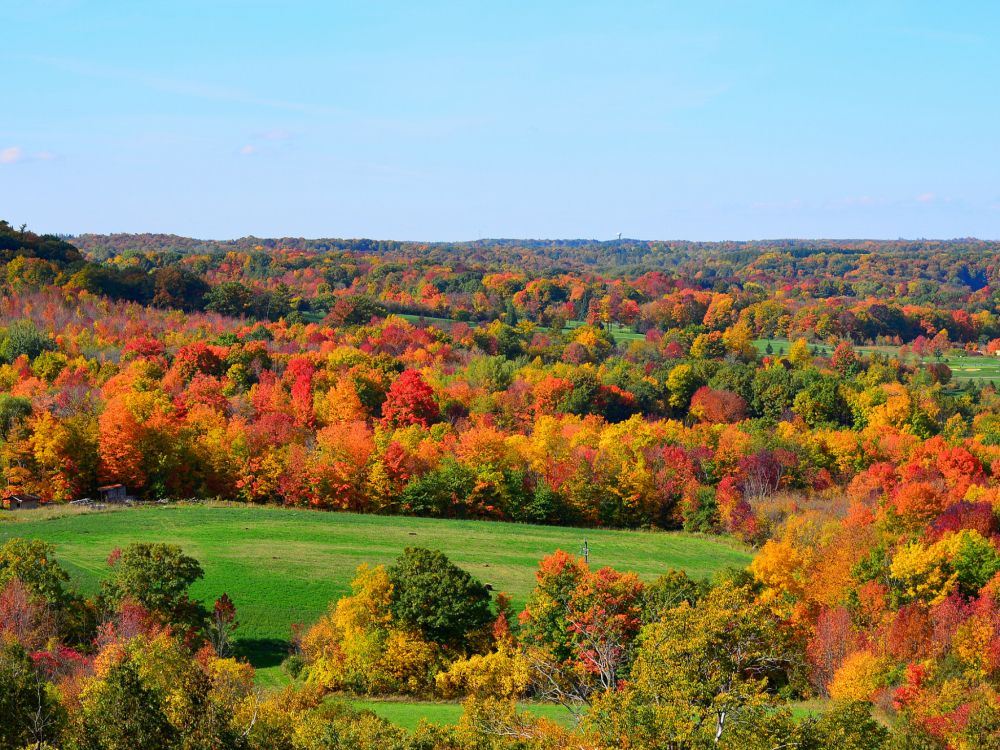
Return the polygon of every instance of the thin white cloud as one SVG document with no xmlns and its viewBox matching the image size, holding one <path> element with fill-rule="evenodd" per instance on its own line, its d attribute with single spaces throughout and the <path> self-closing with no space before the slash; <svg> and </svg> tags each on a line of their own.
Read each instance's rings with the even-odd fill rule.
<svg viewBox="0 0 1000 750">
<path fill-rule="evenodd" d="M 928 204 L 934 202 L 936 199 L 936 195 L 931 192 L 925 192 L 915 197 L 916 202 L 923 204 Z"/>
<path fill-rule="evenodd" d="M 293 135 L 290 131 L 283 129 L 273 129 L 260 133 L 260 138 L 270 141 L 281 141 L 290 139 Z"/>
<path fill-rule="evenodd" d="M 0 150 L 0 163 L 5 164 L 10 164 L 20 161 L 23 157 L 23 152 L 21 148 L 16 146 L 12 146 Z"/>
<path fill-rule="evenodd" d="M 247 144 L 242 147 L 239 152 L 242 155 L 247 156 L 256 153 L 258 149 L 254 145 Z"/>
<path fill-rule="evenodd" d="M 0 150 L 0 164 L 12 164 L 20 162 L 43 161 L 49 161 L 58 157 L 55 153 L 48 151 L 43 151 L 27 153 L 19 146 L 12 146 Z"/>
</svg>

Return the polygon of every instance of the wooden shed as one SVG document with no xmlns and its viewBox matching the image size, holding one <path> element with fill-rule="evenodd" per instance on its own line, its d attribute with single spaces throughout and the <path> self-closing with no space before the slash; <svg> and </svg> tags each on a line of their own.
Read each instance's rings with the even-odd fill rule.
<svg viewBox="0 0 1000 750">
<path fill-rule="evenodd" d="M 0 502 L 3 508 L 10 510 L 20 510 L 36 508 L 40 506 L 41 502 L 41 498 L 37 495 L 26 493 L 19 493 L 4 497 Z"/>
<path fill-rule="evenodd" d="M 121 484 L 113 484 L 100 487 L 97 488 L 102 502 L 113 503 L 125 503 L 128 499 L 127 491 L 125 485 Z"/>
</svg>

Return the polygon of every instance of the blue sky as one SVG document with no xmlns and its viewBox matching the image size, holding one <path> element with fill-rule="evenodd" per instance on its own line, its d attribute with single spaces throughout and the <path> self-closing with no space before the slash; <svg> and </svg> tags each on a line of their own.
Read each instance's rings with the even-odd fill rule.
<svg viewBox="0 0 1000 750">
<path fill-rule="evenodd" d="M 562 2 L 557 0 L 469 2 L 143 1 L 1 0 L 0 217 L 50 232 L 163 231 L 208 238 L 288 235 L 450 240 L 484 237 L 719 239 L 798 237 L 1000 237 L 1000 2 L 668 2 Z"/>
</svg>

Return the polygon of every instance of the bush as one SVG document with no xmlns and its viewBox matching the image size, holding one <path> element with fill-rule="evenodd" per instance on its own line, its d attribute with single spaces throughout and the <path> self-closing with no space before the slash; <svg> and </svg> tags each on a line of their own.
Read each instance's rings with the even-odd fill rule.
<svg viewBox="0 0 1000 750">
<path fill-rule="evenodd" d="M 281 667 L 284 672 L 293 679 L 298 679 L 306 665 L 304 657 L 298 654 L 292 654 L 281 663 Z"/>
</svg>

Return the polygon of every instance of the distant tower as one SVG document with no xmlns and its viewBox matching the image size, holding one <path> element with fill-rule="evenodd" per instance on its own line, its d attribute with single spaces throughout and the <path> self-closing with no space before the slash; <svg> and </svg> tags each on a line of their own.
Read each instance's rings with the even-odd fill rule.
<svg viewBox="0 0 1000 750">
<path fill-rule="evenodd" d="M 622 234 L 623 233 L 619 232 L 617 238 L 620 242 L 622 235 Z"/>
</svg>

